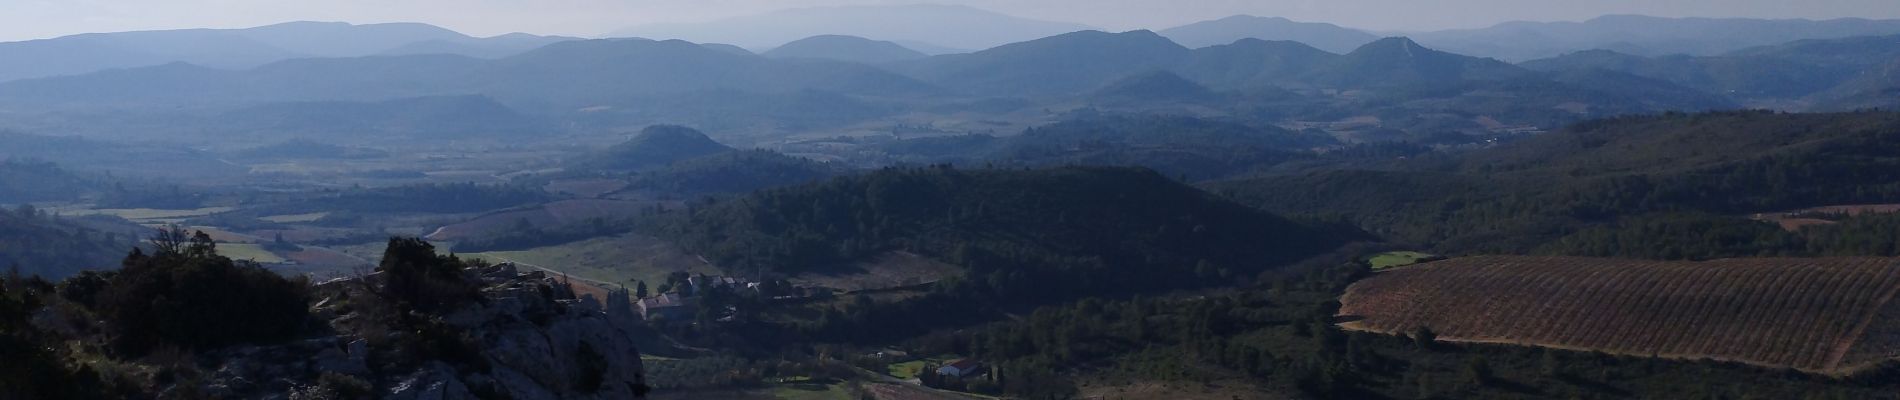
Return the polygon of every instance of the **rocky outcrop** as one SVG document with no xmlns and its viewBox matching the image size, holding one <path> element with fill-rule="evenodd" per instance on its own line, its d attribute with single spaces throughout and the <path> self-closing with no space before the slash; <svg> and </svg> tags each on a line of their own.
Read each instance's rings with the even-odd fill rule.
<svg viewBox="0 0 1900 400">
<path fill-rule="evenodd" d="M 507 264 L 466 271 L 470 279 L 482 283 L 480 300 L 438 316 L 415 312 L 397 313 L 375 293 L 380 277 L 374 274 L 362 278 L 335 280 L 318 285 L 317 293 L 323 298 L 312 311 L 329 322 L 328 334 L 287 344 L 230 348 L 201 356 L 220 366 L 203 381 L 202 392 L 215 397 L 280 399 L 371 398 L 403 400 L 441 400 L 486 398 L 535 399 L 633 399 L 645 396 L 644 369 L 630 329 L 636 321 L 624 307 L 603 309 L 594 301 L 574 298 L 571 289 L 540 272 L 524 274 Z"/>
</svg>

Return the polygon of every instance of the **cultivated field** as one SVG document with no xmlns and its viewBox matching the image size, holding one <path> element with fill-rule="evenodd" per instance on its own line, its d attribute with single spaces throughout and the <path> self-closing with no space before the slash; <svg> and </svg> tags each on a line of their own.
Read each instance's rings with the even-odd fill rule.
<svg viewBox="0 0 1900 400">
<path fill-rule="evenodd" d="M 185 218 L 203 216 L 235 210 L 231 207 L 212 207 L 184 210 L 160 209 L 94 209 L 87 205 L 77 205 L 73 206 L 50 208 L 46 211 L 66 216 L 105 215 L 110 215 L 141 223 L 163 223 L 176 222 Z"/>
<path fill-rule="evenodd" d="M 558 201 L 530 208 L 493 212 L 464 222 L 443 226 L 426 237 L 431 240 L 451 241 L 494 234 L 515 228 L 523 221 L 534 227 L 549 227 L 565 224 L 583 223 L 596 218 L 610 220 L 636 216 L 645 207 L 652 203 L 644 202 L 587 199 Z"/>
<path fill-rule="evenodd" d="M 1635 355 L 1715 359 L 1824 372 L 1840 372 L 1900 355 L 1900 304 L 1890 301 L 1900 289 L 1900 260 L 1868 258 L 1800 259 L 1735 259 L 1700 262 L 1671 262 L 1555 257 L 1484 256 L 1448 260 L 1378 273 L 1351 286 L 1340 300 L 1344 328 L 1389 333 L 1408 333 L 1427 326 L 1443 340 L 1525 344 Z"/>
<path fill-rule="evenodd" d="M 363 229 L 340 228 L 294 225 L 281 229 L 261 229 L 242 232 L 250 236 L 262 240 L 273 240 L 277 235 L 282 235 L 286 241 L 294 243 L 304 243 L 323 240 L 327 240 L 359 236 L 369 230 Z"/>
<path fill-rule="evenodd" d="M 944 279 L 961 275 L 961 268 L 908 252 L 890 252 L 854 265 L 852 269 L 839 271 L 809 272 L 794 276 L 788 279 L 796 285 L 826 287 L 851 291 L 885 289 L 934 283 Z"/>
<path fill-rule="evenodd" d="M 1888 214 L 1900 212 L 1900 204 L 1874 204 L 1870 205 L 1842 205 L 1815 207 L 1803 209 L 1769 213 L 1761 213 L 1750 216 L 1752 219 L 1776 223 L 1785 230 L 1798 232 L 1803 228 L 1810 226 L 1834 224 L 1839 217 L 1851 217 L 1872 214 Z"/>
<path fill-rule="evenodd" d="M 1388 268 L 1411 265 L 1439 258 L 1438 256 L 1419 252 L 1409 251 L 1395 251 L 1375 255 L 1369 258 L 1368 262 L 1374 270 L 1380 270 Z"/>
<path fill-rule="evenodd" d="M 328 212 L 317 212 L 313 213 L 286 215 L 280 215 L 260 217 L 260 220 L 277 223 L 294 223 L 311 222 L 319 220 L 328 215 Z"/>
<path fill-rule="evenodd" d="M 553 193 L 563 193 L 586 199 L 599 198 L 610 193 L 623 189 L 628 185 L 625 179 L 571 179 L 551 182 L 544 186 L 544 190 Z"/>
<path fill-rule="evenodd" d="M 560 245 L 527 250 L 460 254 L 464 257 L 488 259 L 495 262 L 514 261 L 536 265 L 583 278 L 632 286 L 632 280 L 645 280 L 653 289 L 663 282 L 668 274 L 677 271 L 715 275 L 722 274 L 719 270 L 663 240 L 639 234 L 627 234 L 618 236 L 598 238 Z"/>
</svg>

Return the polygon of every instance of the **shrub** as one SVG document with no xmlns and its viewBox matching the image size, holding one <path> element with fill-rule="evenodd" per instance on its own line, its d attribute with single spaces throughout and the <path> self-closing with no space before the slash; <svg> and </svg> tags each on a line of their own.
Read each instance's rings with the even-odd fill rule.
<svg viewBox="0 0 1900 400">
<path fill-rule="evenodd" d="M 186 246 L 160 246 L 163 250 L 149 257 L 135 251 L 125 260 L 123 269 L 98 293 L 97 310 L 111 328 L 114 347 L 128 355 L 143 355 L 159 345 L 172 345 L 188 349 L 206 349 L 241 343 L 254 343 L 285 339 L 297 333 L 307 319 L 310 290 L 305 278 L 287 279 L 254 263 L 239 262 L 217 255 L 208 235 L 201 232 Z"/>
<path fill-rule="evenodd" d="M 378 270 L 385 275 L 384 295 L 413 309 L 428 312 L 438 313 L 450 311 L 462 305 L 479 299 L 479 283 L 463 272 L 465 264 L 456 257 L 438 255 L 433 245 L 418 238 L 391 238 Z"/>
<path fill-rule="evenodd" d="M 94 271 L 84 271 L 59 283 L 58 288 L 58 294 L 63 298 L 90 308 L 96 308 L 99 294 L 105 290 L 116 273 L 111 271 L 102 272 Z"/>
</svg>

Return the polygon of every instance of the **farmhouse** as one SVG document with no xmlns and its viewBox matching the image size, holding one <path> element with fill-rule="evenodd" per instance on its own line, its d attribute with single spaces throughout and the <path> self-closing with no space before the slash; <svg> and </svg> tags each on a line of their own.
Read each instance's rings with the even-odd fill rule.
<svg viewBox="0 0 1900 400">
<path fill-rule="evenodd" d="M 652 320 L 656 316 L 668 320 L 683 320 L 692 318 L 697 311 L 694 299 L 670 293 L 638 300 L 637 307 L 643 319 Z"/>
<path fill-rule="evenodd" d="M 956 360 L 946 364 L 937 370 L 938 375 L 953 377 L 963 377 L 978 374 L 982 368 L 982 364 L 975 360 L 966 358 Z"/>
</svg>

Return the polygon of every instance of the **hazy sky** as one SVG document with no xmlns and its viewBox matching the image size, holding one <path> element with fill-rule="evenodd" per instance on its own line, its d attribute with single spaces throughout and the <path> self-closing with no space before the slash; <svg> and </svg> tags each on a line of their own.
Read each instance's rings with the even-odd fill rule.
<svg viewBox="0 0 1900 400">
<path fill-rule="evenodd" d="M 435 24 L 481 36 L 520 31 L 545 34 L 593 36 L 624 27 L 655 22 L 694 22 L 787 8 L 834 5 L 931 3 L 968 5 L 1031 18 L 1082 23 L 1112 30 L 1167 27 L 1234 14 L 1277 16 L 1377 30 L 1421 30 L 1479 27 L 1509 20 L 1580 20 L 1604 14 L 1639 14 L 1669 16 L 1805 18 L 1900 18 L 1900 0 L 1283 0 L 949 0 L 927 1 L 879 0 L 0 0 L 0 40 L 43 38 L 78 33 L 190 27 L 245 27 L 294 20 L 366 22 L 416 21 Z"/>
</svg>

